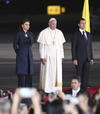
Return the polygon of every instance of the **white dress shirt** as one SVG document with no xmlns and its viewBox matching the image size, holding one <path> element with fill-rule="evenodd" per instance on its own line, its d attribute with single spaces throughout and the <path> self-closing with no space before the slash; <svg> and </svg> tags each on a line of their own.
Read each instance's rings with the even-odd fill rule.
<svg viewBox="0 0 100 114">
<path fill-rule="evenodd" d="M 87 35 L 85 30 L 81 29 L 79 29 L 79 30 L 83 36 L 83 32 L 84 30 L 84 34 L 87 40 Z"/>
<path fill-rule="evenodd" d="M 80 86 L 77 90 L 73 90 L 72 88 L 72 96 L 75 97 L 76 97 L 78 92 L 80 91 Z"/>
</svg>

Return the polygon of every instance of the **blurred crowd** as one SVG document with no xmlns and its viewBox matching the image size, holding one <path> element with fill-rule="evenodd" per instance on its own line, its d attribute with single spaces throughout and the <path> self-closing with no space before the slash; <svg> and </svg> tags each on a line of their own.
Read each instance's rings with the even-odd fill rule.
<svg viewBox="0 0 100 114">
<path fill-rule="evenodd" d="M 12 91 L 6 90 L 8 91 L 2 90 L 0 90 L 0 114 L 100 114 L 100 88 L 98 92 L 96 92 L 90 99 L 86 91 L 82 92 L 81 92 L 75 97 L 69 94 L 66 94 L 66 92 L 63 92 L 59 90 L 48 94 L 46 92 L 45 94 L 43 90 L 38 90 L 35 88 L 18 88 L 14 91 Z"/>
</svg>

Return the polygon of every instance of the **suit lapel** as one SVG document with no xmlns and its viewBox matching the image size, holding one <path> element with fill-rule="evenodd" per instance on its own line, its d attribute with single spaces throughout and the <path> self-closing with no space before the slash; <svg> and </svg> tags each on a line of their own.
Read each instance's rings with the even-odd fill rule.
<svg viewBox="0 0 100 114">
<path fill-rule="evenodd" d="M 89 35 L 87 31 L 86 33 L 88 41 L 89 39 Z"/>
<path fill-rule="evenodd" d="M 83 36 L 81 32 L 79 30 L 79 33 L 80 37 L 78 37 L 82 39 L 81 40 L 83 39 L 85 42 L 86 40 Z"/>
<path fill-rule="evenodd" d="M 79 37 L 80 35 L 79 39 L 84 43 L 86 44 L 83 44 L 87 46 L 88 42 L 89 38 L 88 40 L 88 33 L 86 31 L 87 39 L 85 39 L 80 31 L 79 32 Z"/>
</svg>

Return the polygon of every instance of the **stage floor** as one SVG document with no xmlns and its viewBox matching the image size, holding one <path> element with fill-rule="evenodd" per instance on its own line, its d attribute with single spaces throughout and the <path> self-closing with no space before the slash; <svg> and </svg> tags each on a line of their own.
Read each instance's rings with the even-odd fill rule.
<svg viewBox="0 0 100 114">
<path fill-rule="evenodd" d="M 17 87 L 17 81 L 16 70 L 15 72 L 16 68 L 16 56 L 14 50 L 13 51 L 13 46 L 11 42 L 9 44 L 9 42 L 7 43 L 1 43 L 0 46 L 0 89 L 13 89 Z M 72 58 L 71 55 L 71 44 L 72 43 L 68 42 L 64 44 L 65 57 L 63 61 L 63 87 L 70 87 L 70 81 L 72 76 L 75 75 L 75 69 L 71 59 Z M 89 87 L 92 86 L 100 86 L 100 42 L 93 42 L 93 47 L 94 61 L 94 65 L 91 65 L 89 80 Z M 34 70 L 33 83 L 33 87 L 37 87 L 37 89 L 39 85 L 39 81 L 40 65 L 40 60 L 39 55 L 38 44 L 36 43 L 32 45 L 32 50 L 34 57 Z"/>
<path fill-rule="evenodd" d="M 17 77 L 15 71 L 15 60 L 9 59 L 2 59 L 2 62 L 0 58 L 1 63 L 0 61 L 0 89 L 13 89 L 17 88 Z M 75 69 L 73 65 L 71 60 L 64 60 L 63 63 L 63 87 L 70 87 L 70 82 L 71 78 L 75 73 Z M 91 69 L 89 79 L 89 87 L 94 86 L 100 86 L 100 60 L 95 60 L 94 66 L 93 64 L 91 67 Z M 38 88 L 39 84 L 39 79 L 40 65 L 40 61 L 36 60 L 35 62 L 34 60 L 34 70 L 33 83 L 33 87 L 34 87 Z"/>
</svg>

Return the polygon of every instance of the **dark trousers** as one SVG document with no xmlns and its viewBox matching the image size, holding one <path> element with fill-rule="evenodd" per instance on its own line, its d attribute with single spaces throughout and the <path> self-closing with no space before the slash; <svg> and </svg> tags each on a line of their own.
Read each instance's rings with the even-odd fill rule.
<svg viewBox="0 0 100 114">
<path fill-rule="evenodd" d="M 88 85 L 89 72 L 90 68 L 90 63 L 87 59 L 83 61 L 79 61 L 78 64 L 78 66 L 76 66 L 76 75 L 80 76 L 81 80 L 81 87 L 83 90 L 87 90 L 86 89 Z"/>
<path fill-rule="evenodd" d="M 32 75 L 18 75 L 18 87 L 32 87 Z"/>
</svg>

